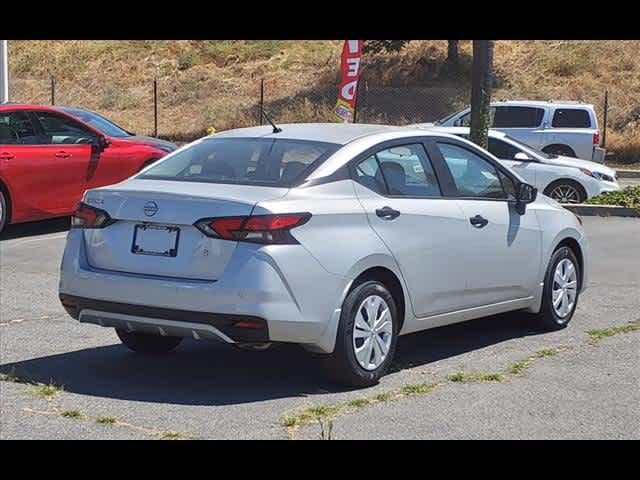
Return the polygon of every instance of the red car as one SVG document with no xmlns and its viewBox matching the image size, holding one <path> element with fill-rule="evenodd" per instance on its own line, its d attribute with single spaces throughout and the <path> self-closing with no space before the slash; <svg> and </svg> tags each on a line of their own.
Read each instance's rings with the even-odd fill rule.
<svg viewBox="0 0 640 480">
<path fill-rule="evenodd" d="M 18 104 L 1 104 L 0 109 L 0 233 L 7 224 L 38 220 L 71 214 L 86 189 L 117 183 L 136 173 L 146 166 L 176 149 L 176 145 L 156 138 L 136 136 L 96 113 L 81 109 Z"/>
</svg>

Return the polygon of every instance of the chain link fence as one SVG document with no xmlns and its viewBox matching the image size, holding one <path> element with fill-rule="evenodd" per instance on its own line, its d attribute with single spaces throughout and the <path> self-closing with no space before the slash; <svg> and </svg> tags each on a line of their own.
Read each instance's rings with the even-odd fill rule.
<svg viewBox="0 0 640 480">
<path fill-rule="evenodd" d="M 265 123 L 260 112 L 265 111 L 277 123 L 308 122 L 333 122 L 332 112 L 336 99 L 336 83 L 312 86 L 291 96 L 279 94 L 279 86 L 258 78 L 247 80 L 241 96 L 227 91 L 224 85 L 214 81 L 203 82 L 173 78 L 149 78 L 146 82 L 135 85 L 115 84 L 104 85 L 95 77 L 61 81 L 51 77 L 43 79 L 12 79 L 11 99 L 16 102 L 73 106 L 97 111 L 129 131 L 139 134 L 152 135 L 180 142 L 190 141 L 213 131 L 252 126 Z M 405 125 L 414 123 L 433 122 L 467 106 L 470 95 L 467 78 L 448 86 L 381 86 L 365 74 L 361 78 L 358 88 L 356 122 L 363 123 Z M 595 104 L 603 134 L 612 126 L 615 131 L 624 128 L 628 118 L 616 104 L 617 99 L 604 92 L 593 92 L 578 98 L 565 98 L 559 95 L 557 100 L 574 100 Z M 547 97 L 528 95 L 527 100 L 552 100 Z M 509 99 L 499 93 L 494 95 L 494 100 Z M 640 112 L 635 113 L 640 120 Z"/>
</svg>

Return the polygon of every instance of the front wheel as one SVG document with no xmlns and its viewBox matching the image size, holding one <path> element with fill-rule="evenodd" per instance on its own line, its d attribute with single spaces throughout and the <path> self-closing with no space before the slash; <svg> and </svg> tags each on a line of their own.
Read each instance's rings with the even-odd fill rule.
<svg viewBox="0 0 640 480">
<path fill-rule="evenodd" d="M 549 263 L 544 282 L 542 305 L 540 312 L 536 316 L 537 325 L 546 330 L 558 330 L 566 327 L 571 320 L 577 306 L 579 294 L 579 288 L 581 281 L 581 273 L 578 261 L 574 253 L 570 248 L 565 246 L 558 249 L 554 252 Z"/>
<path fill-rule="evenodd" d="M 582 203 L 586 200 L 587 196 L 583 187 L 575 181 L 569 180 L 559 180 L 552 183 L 545 189 L 544 194 L 561 203 L 577 204 Z"/>
<path fill-rule="evenodd" d="M 178 346 L 181 342 L 183 338 L 148 334 L 137 332 L 129 332 L 123 329 L 116 329 L 116 333 L 124 345 L 134 352 L 146 354 L 159 354 L 169 352 Z"/>
<path fill-rule="evenodd" d="M 376 384 L 387 371 L 395 353 L 399 321 L 395 301 L 386 287 L 378 281 L 366 281 L 353 289 L 347 296 L 343 304 L 334 352 L 322 358 L 322 364 L 329 378 L 339 384 L 351 387 L 364 387 Z"/>
</svg>

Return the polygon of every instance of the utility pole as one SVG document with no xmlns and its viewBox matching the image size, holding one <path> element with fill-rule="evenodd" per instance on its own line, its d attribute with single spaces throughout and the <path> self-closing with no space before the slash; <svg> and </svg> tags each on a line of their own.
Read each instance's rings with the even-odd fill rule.
<svg viewBox="0 0 640 480">
<path fill-rule="evenodd" d="M 4 103 L 9 101 L 8 84 L 8 61 L 7 44 L 7 40 L 0 40 L 0 104 Z"/>
<path fill-rule="evenodd" d="M 486 149 L 488 145 L 488 129 L 490 125 L 490 103 L 493 79 L 493 47 L 494 41 L 490 40 L 473 40 L 473 47 L 472 77 L 471 100 L 471 108 L 470 139 L 479 146 Z"/>
</svg>

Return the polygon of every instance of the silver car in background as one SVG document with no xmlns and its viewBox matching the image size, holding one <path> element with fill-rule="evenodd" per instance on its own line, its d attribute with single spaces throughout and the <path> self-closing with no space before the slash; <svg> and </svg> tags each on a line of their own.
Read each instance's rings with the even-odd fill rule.
<svg viewBox="0 0 640 480">
<path fill-rule="evenodd" d="M 578 217 L 543 195 L 470 141 L 445 133 L 380 125 L 289 124 L 278 129 L 266 126 L 222 132 L 187 145 L 122 183 L 86 192 L 74 215 L 62 263 L 59 290 L 61 303 L 78 321 L 113 327 L 124 344 L 138 353 L 161 353 L 175 348 L 183 338 L 211 338 L 249 348 L 266 348 L 271 342 L 292 342 L 318 354 L 331 379 L 348 386 L 374 385 L 390 366 L 399 335 L 512 310 L 526 310 L 543 329 L 565 328 L 587 283 L 587 243 Z"/>
</svg>

